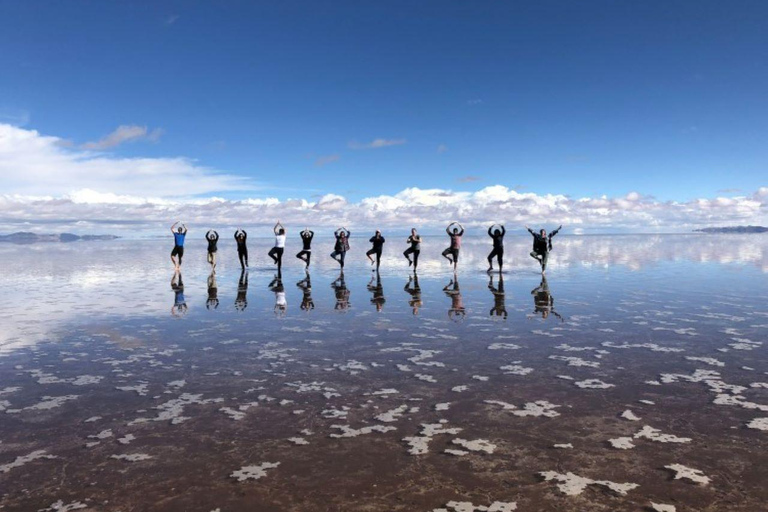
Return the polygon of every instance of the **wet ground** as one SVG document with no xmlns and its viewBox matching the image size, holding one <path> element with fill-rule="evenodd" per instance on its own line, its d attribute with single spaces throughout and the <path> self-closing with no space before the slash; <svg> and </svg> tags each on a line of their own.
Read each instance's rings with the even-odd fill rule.
<svg viewBox="0 0 768 512">
<path fill-rule="evenodd" d="M 364 259 L 365 243 L 354 239 L 343 279 L 327 254 L 331 242 L 319 239 L 309 276 L 292 256 L 299 248 L 289 245 L 281 281 L 265 258 L 270 240 L 252 240 L 251 269 L 242 276 L 232 247 L 223 241 L 215 280 L 209 273 L 202 242 L 190 239 L 180 278 L 173 276 L 167 239 L 0 247 L 0 265 L 4 286 L 0 346 L 0 509 L 10 511 L 471 511 L 763 511 L 768 500 L 768 365 L 765 342 L 768 331 L 768 238 L 760 235 L 556 237 L 546 281 L 537 272 L 526 236 L 507 236 L 508 267 L 501 276 L 485 274 L 488 239 L 467 239 L 456 278 L 439 256 L 444 239 L 427 238 L 416 280 L 400 255 L 405 242 L 389 237 L 379 280 Z"/>
</svg>

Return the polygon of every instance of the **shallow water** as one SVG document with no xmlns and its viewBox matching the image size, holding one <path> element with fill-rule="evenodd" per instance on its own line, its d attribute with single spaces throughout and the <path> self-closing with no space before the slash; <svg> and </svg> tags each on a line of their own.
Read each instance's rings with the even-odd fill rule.
<svg viewBox="0 0 768 512">
<path fill-rule="evenodd" d="M 364 258 L 368 244 L 353 237 L 342 282 L 337 265 L 327 257 L 332 242 L 318 238 L 309 279 L 293 255 L 299 248 L 290 239 L 280 283 L 267 259 L 268 239 L 249 240 L 252 268 L 242 277 L 232 245 L 222 239 L 214 291 L 202 241 L 188 240 L 179 289 L 168 256 L 168 240 L 0 246 L 0 267 L 5 289 L 0 337 L 0 508 L 4 510 L 271 510 L 486 510 L 547 510 L 652 510 L 651 503 L 674 505 L 680 510 L 761 510 L 768 497 L 765 487 L 768 434 L 768 386 L 765 339 L 768 328 L 768 237 L 721 235 L 556 237 L 545 284 L 530 257 L 529 236 L 508 236 L 503 276 L 485 274 L 488 238 L 466 238 L 456 279 L 440 256 L 445 236 L 425 239 L 416 283 L 401 255 L 405 240 L 388 239 L 379 281 Z M 700 471 L 687 480 L 677 464 Z"/>
</svg>

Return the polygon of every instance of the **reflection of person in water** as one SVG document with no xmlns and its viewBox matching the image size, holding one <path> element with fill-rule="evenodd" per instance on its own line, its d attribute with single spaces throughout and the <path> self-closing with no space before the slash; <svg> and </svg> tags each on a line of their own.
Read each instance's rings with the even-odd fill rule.
<svg viewBox="0 0 768 512">
<path fill-rule="evenodd" d="M 171 281 L 171 287 L 175 294 L 174 303 L 170 313 L 174 316 L 180 317 L 186 314 L 188 309 L 184 295 L 184 286 L 181 274 L 179 270 L 175 271 Z"/>
<path fill-rule="evenodd" d="M 370 281 L 367 286 L 367 288 L 373 295 L 371 299 L 371 303 L 375 305 L 377 312 L 381 312 L 386 301 L 383 290 L 380 274 L 377 272 L 375 277 L 372 276 Z"/>
<path fill-rule="evenodd" d="M 277 316 L 284 316 L 287 309 L 287 303 L 285 291 L 281 278 L 278 274 L 269 285 L 269 289 L 275 293 L 275 302 L 274 311 Z"/>
<path fill-rule="evenodd" d="M 547 319 L 550 313 L 554 315 L 562 321 L 564 321 L 563 317 L 554 310 L 554 299 L 550 292 L 546 277 L 542 275 L 542 280 L 539 286 L 531 291 L 531 293 L 534 297 L 535 315 L 541 315 L 542 319 Z"/>
<path fill-rule="evenodd" d="M 404 288 L 405 291 L 411 295 L 411 297 L 408 302 L 409 306 L 413 308 L 413 315 L 418 315 L 419 310 L 423 303 L 422 301 L 421 292 L 418 279 L 418 275 L 414 273 L 414 275 L 409 275 L 409 279 Z"/>
<path fill-rule="evenodd" d="M 311 293 L 311 280 L 309 272 L 307 272 L 305 278 L 297 282 L 297 286 L 302 290 L 303 295 L 301 304 L 300 308 L 305 311 L 309 311 L 315 308 L 315 307 Z"/>
<path fill-rule="evenodd" d="M 491 291 L 494 297 L 494 306 L 490 311 L 490 316 L 494 317 L 502 318 L 506 320 L 508 315 L 506 308 L 503 275 L 499 274 L 498 286 L 494 286 L 494 275 L 491 273 L 488 287 Z"/>
<path fill-rule="evenodd" d="M 349 307 L 350 292 L 346 286 L 343 272 L 341 272 L 338 278 L 330 284 L 335 292 L 336 302 L 334 310 L 346 311 Z"/>
<path fill-rule="evenodd" d="M 247 307 L 248 274 L 248 272 L 243 269 L 240 276 L 238 284 L 237 295 L 235 301 L 235 308 L 239 311 L 244 311 Z"/>
<path fill-rule="evenodd" d="M 219 305 L 219 300 L 217 294 L 218 290 L 215 271 L 212 271 L 208 277 L 207 281 L 208 289 L 208 298 L 206 304 L 207 309 L 217 309 Z"/>
<path fill-rule="evenodd" d="M 455 276 L 443 290 L 447 296 L 451 298 L 452 303 L 448 313 L 449 318 L 454 321 L 460 321 L 464 319 L 466 312 L 461 294 L 458 280 L 456 276 Z"/>
</svg>

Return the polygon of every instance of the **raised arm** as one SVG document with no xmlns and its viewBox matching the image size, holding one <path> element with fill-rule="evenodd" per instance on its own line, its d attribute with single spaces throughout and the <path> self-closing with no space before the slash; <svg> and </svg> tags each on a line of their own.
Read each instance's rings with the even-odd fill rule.
<svg viewBox="0 0 768 512">
<path fill-rule="evenodd" d="M 282 223 L 281 225 L 279 218 L 273 229 L 274 234 L 276 235 L 278 234 L 279 228 L 283 228 Z"/>
<path fill-rule="evenodd" d="M 182 223 L 183 234 L 186 234 L 187 233 L 187 229 L 186 225 Z"/>
<path fill-rule="evenodd" d="M 501 231 L 501 235 L 504 236 L 506 232 L 506 230 L 504 226 L 505 225 L 500 225 Z"/>
<path fill-rule="evenodd" d="M 533 236 L 536 236 L 534 232 L 526 225 L 525 227 L 529 233 Z"/>
<path fill-rule="evenodd" d="M 492 225 L 489 227 L 487 232 L 489 237 L 493 237 L 492 231 L 493 225 Z"/>
<path fill-rule="evenodd" d="M 179 223 L 179 221 L 175 222 L 170 228 L 170 230 L 173 232 L 175 232 L 175 228 Z"/>
<path fill-rule="evenodd" d="M 458 227 L 459 225 L 460 231 L 458 234 L 459 236 L 463 236 L 463 235 L 465 231 L 463 225 L 461 223 L 457 222 Z"/>
<path fill-rule="evenodd" d="M 562 226 L 561 224 L 558 228 L 550 233 L 549 238 L 551 238 L 555 236 L 562 228 Z"/>
<path fill-rule="evenodd" d="M 450 236 L 452 233 L 451 234 L 450 229 L 453 224 L 453 222 L 447 226 L 445 230 L 448 235 Z"/>
</svg>

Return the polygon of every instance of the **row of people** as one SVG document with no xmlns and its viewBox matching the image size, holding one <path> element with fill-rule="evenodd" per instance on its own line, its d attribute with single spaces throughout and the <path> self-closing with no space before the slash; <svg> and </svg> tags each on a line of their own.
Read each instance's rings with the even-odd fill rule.
<svg viewBox="0 0 768 512">
<path fill-rule="evenodd" d="M 540 263 L 542 275 L 545 273 L 549 254 L 552 248 L 552 239 L 560 230 L 562 226 L 548 234 L 543 228 L 537 233 L 526 226 L 527 231 L 533 236 L 533 250 L 529 255 Z M 503 268 L 505 227 L 499 223 L 488 227 L 488 235 L 492 240 L 492 249 L 487 258 L 490 272 L 494 271 L 493 262 L 496 258 L 499 273 Z M 457 271 L 462 239 L 465 230 L 461 223 L 454 221 L 445 228 L 450 240 L 450 245 L 441 253 Z M 334 232 L 335 242 L 333 251 L 330 255 L 343 269 L 345 265 L 345 257 L 350 248 L 350 241 L 351 232 L 344 226 Z M 274 246 L 269 250 L 268 255 L 277 267 L 279 275 L 281 271 L 286 241 L 286 231 L 279 220 L 273 228 L 275 239 Z M 180 269 L 184 252 L 184 243 L 188 228 L 182 222 L 176 222 L 171 227 L 175 244 L 171 254 L 171 259 L 176 269 Z M 422 238 L 414 227 L 405 242 L 410 245 L 403 253 L 410 266 L 417 270 L 421 250 Z M 373 245 L 366 255 L 375 271 L 379 271 L 384 245 L 386 241 L 380 230 L 376 230 L 374 235 L 368 241 Z M 306 269 L 310 266 L 314 233 L 310 228 L 306 228 L 299 233 L 302 243 L 302 250 L 295 256 L 305 263 Z M 248 267 L 247 232 L 239 227 L 234 233 L 240 265 L 244 269 Z M 215 271 L 218 247 L 219 235 L 215 230 L 209 230 L 205 236 L 208 243 L 208 262 Z"/>
<path fill-rule="evenodd" d="M 562 321 L 563 317 L 554 310 L 554 299 L 550 292 L 546 277 L 542 275 L 542 281 L 531 293 L 534 299 L 534 313 L 546 319 L 551 313 Z M 463 319 L 466 314 L 458 279 L 455 275 L 442 291 L 452 300 L 448 312 L 449 319 L 456 320 Z M 494 275 L 491 275 L 488 287 L 494 297 L 494 304 L 489 313 L 491 317 L 507 318 L 506 299 L 503 275 L 498 275 L 498 282 L 494 282 Z M 171 311 L 174 316 L 183 316 L 188 310 L 184 293 L 184 286 L 180 271 L 176 271 L 171 281 L 171 287 L 175 294 L 174 305 Z M 336 298 L 334 309 L 340 311 L 349 310 L 351 292 L 347 287 L 343 271 L 331 284 Z M 409 275 L 403 290 L 411 296 L 408 302 L 414 315 L 418 315 L 423 303 L 418 274 Z M 367 289 L 372 295 L 370 303 L 374 305 L 377 311 L 382 312 L 386 300 L 380 275 L 377 273 L 367 285 Z M 287 302 L 285 290 L 281 277 L 276 277 L 268 284 L 268 289 L 275 293 L 275 312 L 282 316 L 287 310 Z M 306 276 L 295 284 L 302 292 L 301 310 L 308 311 L 315 309 L 310 275 L 308 271 Z M 242 311 L 247 308 L 248 272 L 242 271 L 238 282 L 237 293 L 234 303 L 235 309 Z M 207 309 L 217 309 L 219 304 L 217 279 L 215 271 L 208 276 L 208 295 L 206 303 Z"/>
</svg>

